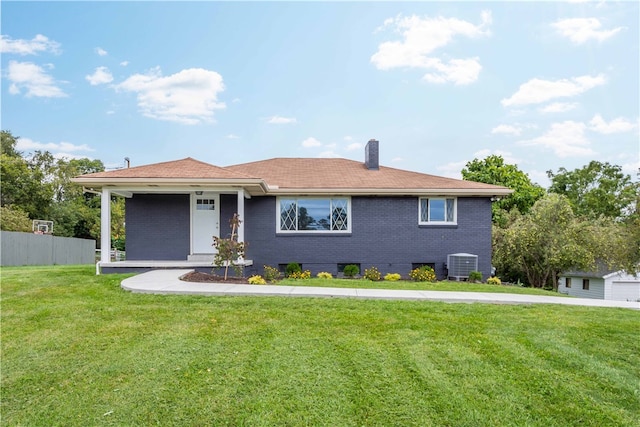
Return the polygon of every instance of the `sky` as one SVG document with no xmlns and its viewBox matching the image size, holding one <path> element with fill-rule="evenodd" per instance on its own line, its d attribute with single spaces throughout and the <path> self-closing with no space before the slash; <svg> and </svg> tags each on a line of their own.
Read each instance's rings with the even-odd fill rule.
<svg viewBox="0 0 640 427">
<path fill-rule="evenodd" d="M 100 159 L 107 168 L 123 167 L 127 156 L 133 166 L 192 157 L 219 167 L 277 157 L 339 157 L 364 161 L 364 146 L 369 139 L 380 140 L 380 165 L 460 179 L 465 163 L 495 154 L 516 165 L 542 186 L 549 186 L 548 170 L 581 168 L 593 160 L 615 164 L 634 177 L 640 167 L 639 2 L 312 2 L 1 2 L 1 127 L 20 137 L 18 147 L 24 154 L 46 149 L 58 157 Z"/>
</svg>

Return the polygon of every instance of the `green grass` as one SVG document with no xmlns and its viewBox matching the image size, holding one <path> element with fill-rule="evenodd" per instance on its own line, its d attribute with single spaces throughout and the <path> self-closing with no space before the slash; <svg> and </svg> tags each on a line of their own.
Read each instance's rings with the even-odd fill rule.
<svg viewBox="0 0 640 427">
<path fill-rule="evenodd" d="M 632 426 L 640 423 L 640 312 L 635 310 L 537 305 L 450 304 L 435 302 L 311 298 L 166 296 L 128 293 L 118 286 L 124 275 L 94 276 L 92 267 L 2 268 L 2 397 L 0 405 L 3 426 L 98 426 L 102 425 L 293 426 Z"/>
<path fill-rule="evenodd" d="M 390 289 L 415 290 L 444 291 L 473 292 L 505 293 L 550 296 L 568 297 L 567 295 L 552 291 L 533 288 L 528 288 L 517 286 L 495 285 L 480 283 L 442 281 L 433 283 L 427 282 L 420 282 L 403 280 L 399 281 L 373 281 L 362 279 L 328 279 L 313 278 L 309 279 L 284 279 L 275 283 L 280 285 L 297 286 L 322 287 L 351 288 Z"/>
</svg>

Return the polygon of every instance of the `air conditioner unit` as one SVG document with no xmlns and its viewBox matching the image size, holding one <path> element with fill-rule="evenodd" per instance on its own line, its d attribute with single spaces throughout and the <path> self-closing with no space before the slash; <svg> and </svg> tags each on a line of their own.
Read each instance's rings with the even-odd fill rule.
<svg viewBox="0 0 640 427">
<path fill-rule="evenodd" d="M 470 278 L 469 277 L 469 273 L 473 271 L 477 271 L 478 265 L 478 256 L 476 255 L 465 253 L 458 253 L 456 254 L 450 254 L 447 256 L 448 278 L 458 281 Z"/>
</svg>

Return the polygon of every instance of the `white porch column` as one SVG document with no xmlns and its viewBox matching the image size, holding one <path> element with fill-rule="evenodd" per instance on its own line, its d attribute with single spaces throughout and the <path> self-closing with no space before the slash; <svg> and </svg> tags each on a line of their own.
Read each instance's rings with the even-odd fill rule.
<svg viewBox="0 0 640 427">
<path fill-rule="evenodd" d="M 237 231 L 238 235 L 237 238 L 238 242 L 244 242 L 244 227 L 245 219 L 244 202 L 245 196 L 244 189 L 237 190 L 237 212 L 241 221 L 242 221 L 239 226 Z"/>
<path fill-rule="evenodd" d="M 106 263 L 110 262 L 111 236 L 111 216 L 110 212 L 111 198 L 111 191 L 103 187 L 101 197 L 101 262 Z"/>
</svg>

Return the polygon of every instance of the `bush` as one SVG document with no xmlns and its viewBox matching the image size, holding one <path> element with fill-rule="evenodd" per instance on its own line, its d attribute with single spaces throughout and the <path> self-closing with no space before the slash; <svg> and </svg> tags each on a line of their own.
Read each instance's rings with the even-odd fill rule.
<svg viewBox="0 0 640 427">
<path fill-rule="evenodd" d="M 358 266 L 354 264 L 349 264 L 344 267 L 343 273 L 345 277 L 351 277 L 351 278 L 357 275 L 360 271 Z"/>
<path fill-rule="evenodd" d="M 274 267 L 272 267 L 268 265 L 263 265 L 264 271 L 264 277 L 266 281 L 271 283 L 277 281 L 280 277 L 280 273 L 278 269 Z"/>
<path fill-rule="evenodd" d="M 295 262 L 294 262 L 287 264 L 285 271 L 286 272 L 286 276 L 289 277 L 294 273 L 300 273 L 302 270 L 300 264 Z"/>
<path fill-rule="evenodd" d="M 380 281 L 381 279 L 381 274 L 377 268 L 372 266 L 371 268 L 367 269 L 364 270 L 364 273 L 363 278 L 367 280 L 374 281 Z"/>
<path fill-rule="evenodd" d="M 327 272 L 319 272 L 317 275 L 318 278 L 323 279 L 332 279 L 333 277 L 331 273 Z"/>
<path fill-rule="evenodd" d="M 262 276 L 256 275 L 249 277 L 248 281 L 250 284 L 254 284 L 261 285 L 266 284 L 266 281 Z"/>
<path fill-rule="evenodd" d="M 401 275 L 397 273 L 389 273 L 384 276 L 384 280 L 389 281 L 397 281 L 401 279 Z"/>
<path fill-rule="evenodd" d="M 477 271 L 473 271 L 469 273 L 469 277 L 468 280 L 470 282 L 482 282 L 482 273 Z"/>
<path fill-rule="evenodd" d="M 436 276 L 434 271 L 432 267 L 426 266 L 422 266 L 411 271 L 409 274 L 412 280 L 422 282 L 436 282 Z"/>
<path fill-rule="evenodd" d="M 488 285 L 489 284 L 496 285 L 501 285 L 501 280 L 497 277 L 492 277 L 487 280 Z"/>
<path fill-rule="evenodd" d="M 311 274 L 309 270 L 303 270 L 305 271 L 300 271 L 291 273 L 288 277 L 292 279 L 309 279 L 311 278 Z"/>
</svg>

